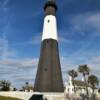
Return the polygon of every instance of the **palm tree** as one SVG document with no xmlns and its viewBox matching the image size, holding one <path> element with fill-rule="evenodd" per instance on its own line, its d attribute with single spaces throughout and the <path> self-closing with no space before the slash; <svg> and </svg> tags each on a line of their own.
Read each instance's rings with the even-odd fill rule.
<svg viewBox="0 0 100 100">
<path fill-rule="evenodd" d="M 75 91 L 75 87 L 74 80 L 78 75 L 78 74 L 75 70 L 71 69 L 73 70 L 68 71 L 69 76 L 73 77 L 72 78 L 72 82 L 74 87 L 74 93 Z"/>
<path fill-rule="evenodd" d="M 89 75 L 90 71 L 90 70 L 86 64 L 84 65 L 79 65 L 78 70 L 78 72 L 82 73 L 84 78 L 84 82 L 87 83 L 86 76 L 87 75 Z M 88 96 L 88 88 L 86 84 L 86 90 Z"/>
<path fill-rule="evenodd" d="M 94 90 L 99 83 L 99 81 L 97 77 L 98 76 L 92 75 L 91 74 L 88 78 L 88 83 L 91 85 L 92 89 L 92 94 L 94 94 Z"/>
</svg>

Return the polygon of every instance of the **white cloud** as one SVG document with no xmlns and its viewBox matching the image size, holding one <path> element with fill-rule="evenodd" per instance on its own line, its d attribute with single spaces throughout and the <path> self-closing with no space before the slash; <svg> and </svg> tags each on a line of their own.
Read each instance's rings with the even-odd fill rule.
<svg viewBox="0 0 100 100">
<path fill-rule="evenodd" d="M 96 70 L 100 70 L 100 56 L 95 56 L 97 57 L 92 57 L 92 58 L 88 60 L 88 63 L 91 68 L 91 69 Z M 100 76 L 100 75 L 99 74 L 99 76 Z"/>
<path fill-rule="evenodd" d="M 6 38 L 6 34 L 3 34 L 3 37 L 0 38 L 0 58 L 3 59 L 8 59 L 9 57 L 13 57 L 15 54 L 15 52 L 9 49 L 9 48 L 8 40 Z"/>
<path fill-rule="evenodd" d="M 24 83 L 28 81 L 28 82 L 32 82 L 32 84 L 35 78 L 37 67 L 38 62 L 38 58 L 24 58 L 22 59 L 10 59 L 0 60 L 0 77 L 1 75 L 0 80 L 3 80 L 1 79 L 5 80 L 4 79 L 7 80 L 11 81 L 14 86 L 14 84 L 18 87 L 19 87 L 18 85 L 19 83 L 21 87 L 23 84 Z"/>
<path fill-rule="evenodd" d="M 62 70 L 64 71 L 69 70 L 69 69 L 74 67 L 73 60 L 72 62 L 69 58 L 61 56 L 63 57 L 60 58 L 61 62 Z"/>
<path fill-rule="evenodd" d="M 42 39 L 43 38 L 39 35 L 33 37 L 31 42 L 33 43 L 31 44 L 40 44 Z"/>
<path fill-rule="evenodd" d="M 89 17 L 88 16 L 87 23 L 89 23 L 95 27 L 93 28 L 95 28 L 100 31 L 100 26 L 99 28 L 100 24 L 100 13 L 98 13 L 93 15 Z"/>
<path fill-rule="evenodd" d="M 28 66 L 29 67 L 36 66 L 37 68 L 38 58 L 25 58 L 23 59 L 16 59 L 18 60 L 10 59 L 2 60 L 0 61 L 0 65 L 8 66 L 12 66 L 11 67 L 13 66 L 18 67 L 27 67 Z"/>
<path fill-rule="evenodd" d="M 72 40 L 70 40 L 64 37 L 59 37 L 58 41 L 59 39 L 59 42 L 64 43 L 72 43 Z"/>
<path fill-rule="evenodd" d="M 4 0 L 3 5 L 2 3 L 2 7 L 5 7 L 9 1 L 10 0 Z"/>
<path fill-rule="evenodd" d="M 22 46 L 31 45 L 37 45 L 41 43 L 41 37 L 42 36 L 38 35 L 36 36 L 35 36 L 31 39 L 27 40 L 29 41 L 15 43 L 14 45 Z"/>
<path fill-rule="evenodd" d="M 73 60 L 72 60 L 68 57 L 69 58 L 62 56 L 60 59 L 61 66 L 62 70 L 63 79 L 65 82 L 68 78 L 68 71 L 73 69 L 77 69 L 77 65 L 75 64 Z"/>
<path fill-rule="evenodd" d="M 100 13 L 91 13 L 93 14 L 89 13 L 87 13 L 85 14 L 77 15 L 72 17 L 71 20 L 71 25 L 72 25 L 71 29 L 73 32 L 72 33 L 78 32 L 82 35 L 83 35 L 87 32 L 90 31 L 88 32 L 92 32 L 90 34 L 92 35 L 93 32 L 93 35 L 99 35 L 100 37 L 100 27 L 99 29 L 100 25 Z"/>
<path fill-rule="evenodd" d="M 20 61 L 22 66 L 33 66 L 37 67 L 38 62 L 38 58 L 32 58 L 34 59 L 27 58 L 29 59 L 24 59 L 21 61 Z"/>
<path fill-rule="evenodd" d="M 96 56 L 98 57 L 93 57 L 91 60 L 92 63 L 98 63 L 96 64 L 100 63 L 100 56 Z"/>
</svg>

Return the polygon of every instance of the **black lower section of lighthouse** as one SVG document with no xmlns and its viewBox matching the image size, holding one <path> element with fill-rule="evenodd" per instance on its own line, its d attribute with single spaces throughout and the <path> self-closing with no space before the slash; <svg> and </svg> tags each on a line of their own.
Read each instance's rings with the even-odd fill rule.
<svg viewBox="0 0 100 100">
<path fill-rule="evenodd" d="M 46 39 L 48 40 L 44 40 L 41 45 L 42 45 L 41 48 L 40 61 L 39 59 L 38 69 L 37 73 L 34 87 L 34 91 L 43 92 L 61 92 L 65 91 L 63 89 L 63 84 L 61 72 L 60 62 L 59 57 L 58 44 L 56 40 L 50 39 Z"/>
</svg>

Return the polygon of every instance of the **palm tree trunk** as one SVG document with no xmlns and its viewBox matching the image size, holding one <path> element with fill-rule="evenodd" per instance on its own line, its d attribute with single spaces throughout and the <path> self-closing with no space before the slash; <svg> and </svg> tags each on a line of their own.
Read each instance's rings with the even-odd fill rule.
<svg viewBox="0 0 100 100">
<path fill-rule="evenodd" d="M 86 82 L 86 92 L 87 96 L 89 96 L 87 84 L 87 81 L 84 73 L 83 73 L 85 84 Z"/>
<path fill-rule="evenodd" d="M 94 94 L 95 87 L 93 85 L 92 91 L 93 89 L 92 94 L 93 96 Z"/>
<path fill-rule="evenodd" d="M 72 83 L 74 87 L 74 94 L 75 92 L 75 88 L 74 79 L 72 77 Z"/>
<path fill-rule="evenodd" d="M 94 88 L 93 86 L 92 93 L 92 100 L 96 100 L 96 98 L 94 92 Z"/>
<path fill-rule="evenodd" d="M 94 89 L 93 87 L 92 96 L 94 93 Z"/>
</svg>

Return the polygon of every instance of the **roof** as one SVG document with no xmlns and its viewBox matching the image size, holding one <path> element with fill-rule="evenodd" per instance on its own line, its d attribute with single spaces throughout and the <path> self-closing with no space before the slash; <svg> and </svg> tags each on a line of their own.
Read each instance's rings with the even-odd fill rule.
<svg viewBox="0 0 100 100">
<path fill-rule="evenodd" d="M 73 84 L 79 86 L 85 86 L 90 87 L 90 85 L 82 81 L 78 80 L 73 80 Z"/>
</svg>

